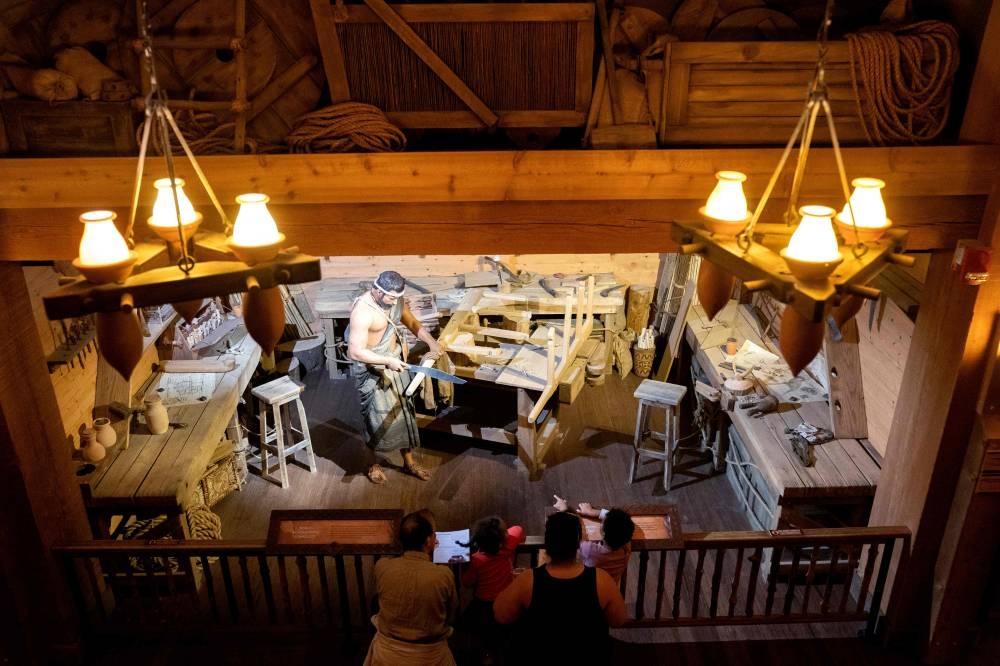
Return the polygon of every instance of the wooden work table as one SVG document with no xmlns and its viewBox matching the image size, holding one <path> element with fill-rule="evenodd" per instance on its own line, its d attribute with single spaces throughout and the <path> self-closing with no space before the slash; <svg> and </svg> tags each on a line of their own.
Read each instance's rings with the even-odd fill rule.
<svg viewBox="0 0 1000 666">
<path fill-rule="evenodd" d="M 842 504 L 847 508 L 841 512 L 841 520 L 865 524 L 880 474 L 880 466 L 869 452 L 862 439 L 836 439 L 815 446 L 816 462 L 812 467 L 805 466 L 795 454 L 784 430 L 803 422 L 830 429 L 829 407 L 825 401 L 780 404 L 777 410 L 758 418 L 751 417 L 747 410 L 736 407 L 728 412 L 732 433 L 739 439 L 731 443 L 727 474 L 746 504 L 752 521 L 764 529 L 773 529 L 790 524 L 800 527 L 810 527 L 803 511 L 788 511 L 791 506 Z M 691 306 L 686 321 L 686 337 L 694 355 L 693 361 L 713 386 L 719 388 L 724 380 L 719 366 L 727 362 L 721 348 L 729 336 L 736 337 L 739 344 L 748 339 L 764 347 L 757 324 L 747 307 L 732 301 L 710 323 L 700 306 Z"/>
<path fill-rule="evenodd" d="M 407 297 L 422 290 L 434 294 L 438 317 L 448 320 L 441 332 L 434 333 L 456 366 L 454 372 L 478 388 L 498 391 L 492 416 L 508 407 L 510 416 L 516 418 L 516 428 L 460 421 L 453 412 L 430 416 L 417 414 L 419 426 L 515 446 L 526 469 L 534 477 L 544 469 L 543 459 L 549 445 L 558 441 L 559 384 L 571 374 L 573 362 L 594 330 L 594 315 L 615 316 L 624 310 L 624 293 L 611 274 L 593 275 L 593 292 L 586 298 L 575 288 L 588 285 L 587 276 L 545 276 L 533 274 L 520 280 L 486 287 L 466 287 L 464 276 L 414 278 L 407 286 Z M 353 300 L 371 284 L 355 280 L 324 278 L 315 302 L 315 311 L 323 322 L 331 378 L 340 375 L 335 366 L 338 321 L 348 319 Z M 482 322 L 491 319 L 512 318 L 522 323 L 522 331 L 503 330 Z M 564 345 L 561 339 L 568 320 L 571 334 Z M 585 370 L 580 368 L 578 385 L 583 386 Z M 533 316 L 546 320 L 545 324 L 532 323 Z M 553 338 L 551 354 L 547 335 L 551 330 Z M 587 309 L 586 317 L 577 315 Z"/>
<path fill-rule="evenodd" d="M 151 516 L 165 514 L 170 518 L 180 518 L 180 532 L 187 537 L 187 525 L 183 517 L 196 485 L 208 466 L 211 456 L 234 417 L 237 403 L 260 359 L 260 347 L 247 335 L 220 359 L 232 358 L 237 362 L 233 370 L 213 374 L 215 385 L 210 397 L 198 403 L 168 407 L 171 426 L 165 434 L 151 435 L 143 422 L 135 424 L 126 448 L 123 435 L 92 473 L 79 477 L 87 511 L 96 537 L 108 537 L 110 530 L 110 518 L 115 515 Z M 141 389 L 132 403 L 142 405 L 143 394 Z M 158 374 L 145 386 L 155 386 Z"/>
</svg>

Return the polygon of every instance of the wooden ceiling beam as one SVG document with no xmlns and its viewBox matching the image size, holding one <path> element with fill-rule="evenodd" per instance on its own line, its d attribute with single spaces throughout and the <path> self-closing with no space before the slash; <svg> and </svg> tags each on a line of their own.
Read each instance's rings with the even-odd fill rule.
<svg viewBox="0 0 1000 666">
<path fill-rule="evenodd" d="M 674 250 L 669 227 L 674 220 L 697 220 L 696 211 L 714 185 L 715 170 L 741 167 L 750 177 L 747 189 L 751 201 L 759 196 L 780 152 L 772 149 L 717 149 L 709 150 L 575 151 L 223 156 L 204 157 L 199 160 L 221 201 L 229 202 L 245 191 L 264 191 L 271 196 L 272 210 L 291 242 L 316 255 L 516 253 L 661 252 Z M 64 259 L 76 256 L 80 230 L 78 214 L 94 208 L 111 208 L 126 220 L 135 170 L 135 158 L 0 159 L 0 261 Z M 957 239 L 977 235 L 985 199 L 1000 162 L 1000 146 L 845 149 L 850 176 L 869 175 L 886 179 L 887 204 L 896 224 L 911 230 L 909 249 L 949 248 Z M 832 152 L 818 148 L 812 152 L 802 200 L 838 204 L 840 195 Z M 210 206 L 187 162 L 177 161 L 179 175 L 188 179 L 187 193 L 211 221 Z M 762 222 L 778 221 L 791 176 L 780 181 Z M 145 166 L 149 181 L 160 176 L 154 160 Z M 137 223 L 137 238 L 145 234 L 145 220 Z M 152 198 L 151 183 L 143 189 Z"/>
</svg>

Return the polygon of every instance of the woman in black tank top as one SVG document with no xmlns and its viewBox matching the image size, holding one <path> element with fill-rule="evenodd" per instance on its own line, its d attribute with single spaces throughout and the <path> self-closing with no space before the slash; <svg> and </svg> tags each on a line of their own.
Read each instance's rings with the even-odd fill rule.
<svg viewBox="0 0 1000 666">
<path fill-rule="evenodd" d="M 550 516 L 546 523 L 545 546 L 550 562 L 518 577 L 495 601 L 494 610 L 497 621 L 506 624 L 519 620 L 512 637 L 509 663 L 580 666 L 612 663 L 609 626 L 618 626 L 627 620 L 623 598 L 607 572 L 583 566 L 575 560 L 582 533 L 579 519 L 574 515 L 560 512 Z"/>
</svg>

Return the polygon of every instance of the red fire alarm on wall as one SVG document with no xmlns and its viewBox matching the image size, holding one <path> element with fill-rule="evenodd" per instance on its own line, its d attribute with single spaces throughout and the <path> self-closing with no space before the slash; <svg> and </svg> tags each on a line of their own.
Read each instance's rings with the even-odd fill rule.
<svg viewBox="0 0 1000 666">
<path fill-rule="evenodd" d="M 958 240 L 952 266 L 953 270 L 960 273 L 964 282 L 971 285 L 979 285 L 985 283 L 989 276 L 989 269 L 993 249 L 977 240 L 971 239 Z"/>
</svg>

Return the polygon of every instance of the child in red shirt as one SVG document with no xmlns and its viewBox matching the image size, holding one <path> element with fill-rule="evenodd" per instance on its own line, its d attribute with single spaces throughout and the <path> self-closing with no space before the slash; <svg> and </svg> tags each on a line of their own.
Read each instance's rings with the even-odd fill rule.
<svg viewBox="0 0 1000 666">
<path fill-rule="evenodd" d="M 500 630 L 493 617 L 493 604 L 499 593 L 513 581 L 513 565 L 517 547 L 526 541 L 523 527 L 515 525 L 508 528 L 502 519 L 496 516 L 479 520 L 473 528 L 469 545 L 471 551 L 469 567 L 461 575 L 461 584 L 473 588 L 473 599 L 466 610 L 466 617 L 471 625 L 480 632 L 487 652 L 496 650 L 502 641 Z"/>
</svg>

